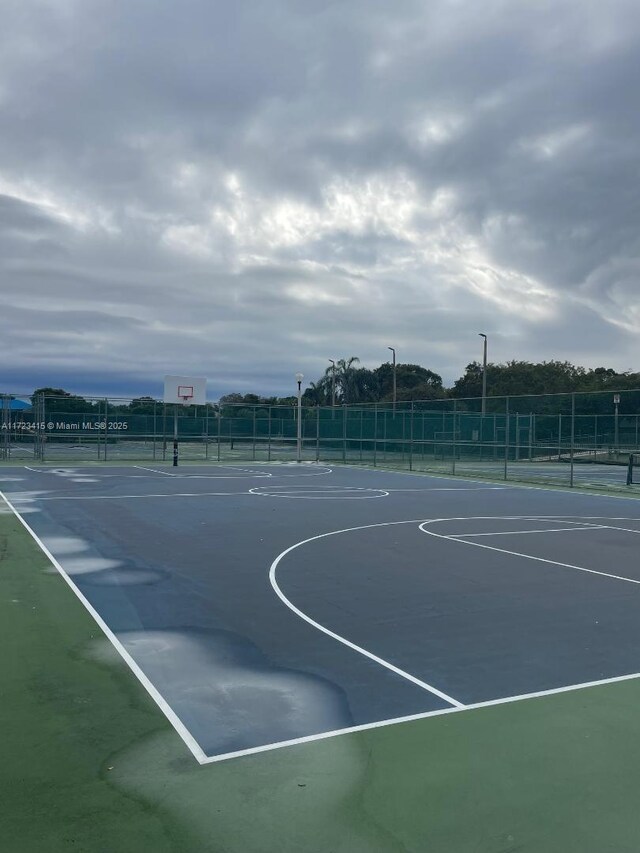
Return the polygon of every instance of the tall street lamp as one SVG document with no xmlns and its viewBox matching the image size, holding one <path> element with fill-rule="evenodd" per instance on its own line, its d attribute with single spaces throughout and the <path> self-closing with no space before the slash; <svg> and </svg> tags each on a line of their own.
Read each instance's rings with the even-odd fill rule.
<svg viewBox="0 0 640 853">
<path fill-rule="evenodd" d="M 297 384 L 297 462 L 301 463 L 302 447 L 302 432 L 301 409 L 301 384 L 304 377 L 302 373 L 298 372 L 295 376 Z"/>
<path fill-rule="evenodd" d="M 482 396 L 481 413 L 484 418 L 486 411 L 487 365 L 487 335 L 483 333 L 479 333 L 479 336 L 483 338 L 483 361 L 482 384 Z"/>
<path fill-rule="evenodd" d="M 396 405 L 397 392 L 396 373 L 396 353 L 395 348 L 389 346 L 388 349 L 392 351 L 393 357 L 393 412 L 395 417 Z"/>
</svg>

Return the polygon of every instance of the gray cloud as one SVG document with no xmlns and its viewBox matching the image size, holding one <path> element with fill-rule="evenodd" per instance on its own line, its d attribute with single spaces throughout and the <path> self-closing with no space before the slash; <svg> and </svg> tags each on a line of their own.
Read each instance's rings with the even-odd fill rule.
<svg viewBox="0 0 640 853">
<path fill-rule="evenodd" d="M 332 357 L 356 355 L 372 367 L 387 357 L 386 345 L 396 345 L 400 360 L 423 363 L 451 382 L 480 351 L 476 331 L 489 333 L 491 360 L 565 358 L 576 363 L 638 369 L 633 343 L 640 326 L 638 199 L 640 9 L 632 1 L 490 2 L 348 0 L 344 3 L 255 0 L 251 3 L 97 2 L 28 0 L 5 9 L 0 47 L 0 332 L 6 349 L 0 387 L 24 392 L 33 384 L 64 384 L 82 392 L 159 393 L 164 372 L 207 374 L 212 397 L 232 390 L 284 393 L 298 368 L 315 380 Z"/>
</svg>

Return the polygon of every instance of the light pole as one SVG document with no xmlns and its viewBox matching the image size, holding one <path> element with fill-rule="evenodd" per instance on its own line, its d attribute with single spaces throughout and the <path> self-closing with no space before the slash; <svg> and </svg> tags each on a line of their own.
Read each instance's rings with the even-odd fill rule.
<svg viewBox="0 0 640 853">
<path fill-rule="evenodd" d="M 618 418 L 619 412 L 618 408 L 620 401 L 620 394 L 615 393 L 613 398 L 614 406 L 614 444 L 616 453 L 618 452 L 619 434 L 619 422 Z"/>
<path fill-rule="evenodd" d="M 302 433 L 301 410 L 301 384 L 304 377 L 302 373 L 298 372 L 295 376 L 297 384 L 297 462 L 301 463 L 302 445 Z"/>
<path fill-rule="evenodd" d="M 487 335 L 483 333 L 479 333 L 479 336 L 483 338 L 483 361 L 482 384 L 482 396 L 481 413 L 484 418 L 486 412 L 486 394 L 487 372 Z"/>
<path fill-rule="evenodd" d="M 396 374 L 396 353 L 395 348 L 389 346 L 388 349 L 392 351 L 393 357 L 393 413 L 395 418 L 396 404 L 397 393 Z"/>
</svg>

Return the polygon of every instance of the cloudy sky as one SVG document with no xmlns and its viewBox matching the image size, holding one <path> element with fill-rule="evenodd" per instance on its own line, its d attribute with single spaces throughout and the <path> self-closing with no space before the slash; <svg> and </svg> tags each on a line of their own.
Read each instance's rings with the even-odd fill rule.
<svg viewBox="0 0 640 853">
<path fill-rule="evenodd" d="M 566 359 L 578 364 L 640 370 L 640 4 L 631 0 L 180 0 L 4 0 L 0 47 L 0 391 L 24 392 L 46 383 L 82 393 L 160 394 L 165 372 L 208 376 L 210 399 L 229 392 L 290 393 L 298 369 L 314 381 L 333 358 L 359 356 L 364 366 L 378 366 L 396 346 L 399 360 L 435 369 L 449 385 L 481 351 L 480 331 L 489 335 L 489 361 Z"/>
</svg>

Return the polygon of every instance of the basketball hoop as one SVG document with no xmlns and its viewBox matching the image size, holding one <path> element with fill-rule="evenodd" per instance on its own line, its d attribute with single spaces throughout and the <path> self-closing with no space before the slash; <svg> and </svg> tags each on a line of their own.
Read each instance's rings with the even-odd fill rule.
<svg viewBox="0 0 640 853">
<path fill-rule="evenodd" d="M 188 405 L 194 396 L 194 390 L 193 386 L 178 385 L 177 395 L 178 397 L 184 405 Z"/>
</svg>

